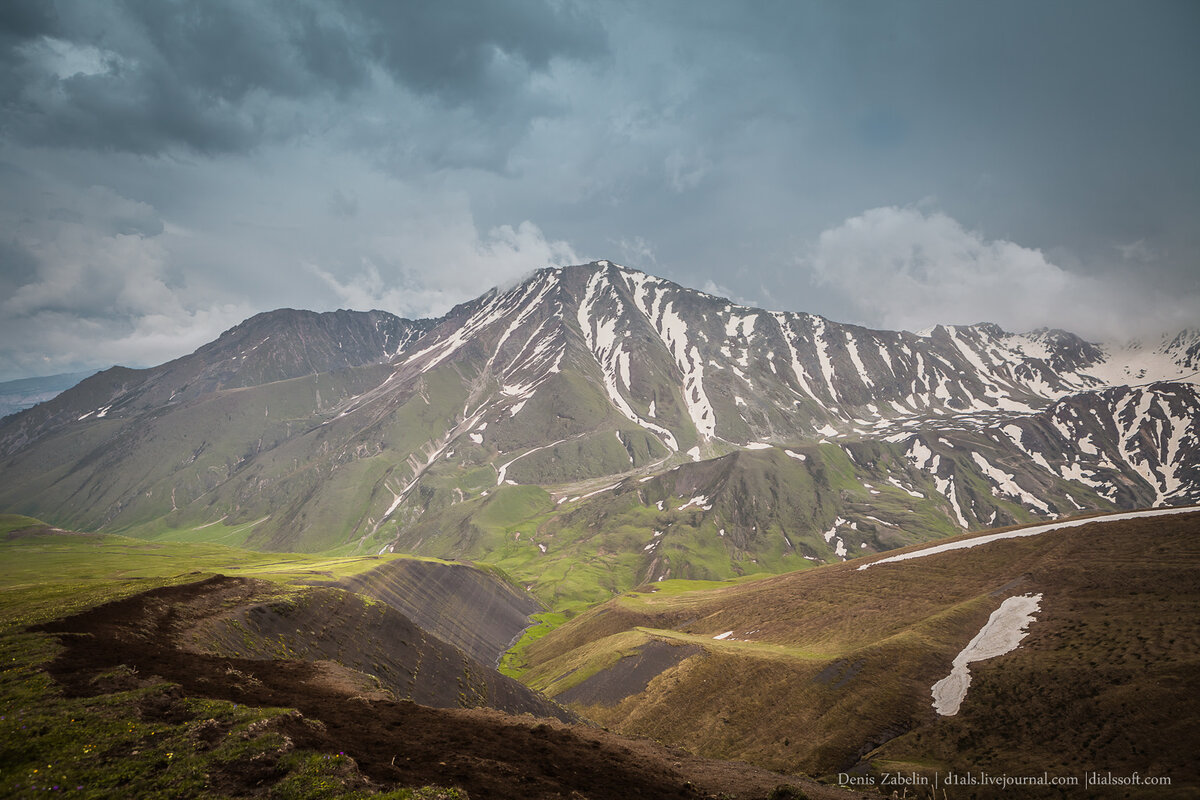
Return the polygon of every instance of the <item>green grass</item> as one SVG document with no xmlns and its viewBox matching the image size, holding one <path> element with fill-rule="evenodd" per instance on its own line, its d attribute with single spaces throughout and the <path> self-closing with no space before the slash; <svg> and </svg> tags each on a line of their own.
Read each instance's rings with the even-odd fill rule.
<svg viewBox="0 0 1200 800">
<path fill-rule="evenodd" d="M 626 593 L 620 597 L 620 602 L 625 605 L 642 601 L 648 598 L 659 600 L 670 597 L 689 596 L 693 593 L 737 585 L 769 577 L 769 573 L 763 572 L 722 580 L 669 579 L 653 584 L 652 588 L 645 591 Z"/>
<path fill-rule="evenodd" d="M 27 516 L 11 514 L 0 515 L 0 534 L 5 534 L 15 530 L 19 530 L 35 526 L 40 526 L 45 524 L 40 520 Z"/>
<path fill-rule="evenodd" d="M 398 555 L 341 557 L 324 554 L 267 553 L 235 548 L 213 543 L 166 540 L 155 542 L 109 534 L 56 533 L 34 527 L 27 533 L 0 543 L 4 566 L 0 576 L 0 589 L 7 592 L 34 587 L 41 593 L 54 593 L 57 586 L 80 587 L 110 585 L 114 582 L 198 580 L 200 576 L 216 573 L 265 579 L 278 583 L 319 580 L 333 580 L 373 569 L 388 561 L 412 557 Z M 0 533 L 30 528 L 30 518 L 0 515 Z"/>
<path fill-rule="evenodd" d="M 742 759 L 769 768 L 831 774 L 859 760 L 878 773 L 901 763 L 919 770 L 979 768 L 998 773 L 1075 772 L 1098 765 L 1124 764 L 1128 772 L 1173 769 L 1178 776 L 1195 774 L 1185 732 L 1196 703 L 1197 624 L 1192 613 L 1197 593 L 1195 521 L 1182 515 L 1093 532 L 1081 527 L 858 572 L 852 564 L 831 565 L 797 573 L 718 583 L 671 581 L 624 594 L 527 643 L 523 653 L 523 681 L 554 695 L 612 666 L 641 642 L 656 638 L 700 647 L 701 653 L 680 661 L 615 705 L 574 705 L 575 711 L 625 734 L 654 737 L 708 756 Z M 962 712 L 951 719 L 933 716 L 929 688 L 949 671 L 954 656 L 976 634 L 1005 595 L 1044 591 L 1044 605 L 1022 646 L 1006 656 L 972 665 L 972 684 Z"/>
<path fill-rule="evenodd" d="M 374 798 L 384 800 L 465 798 L 461 792 L 435 788 L 371 791 L 350 759 L 343 754 L 293 750 L 277 725 L 297 712 L 278 708 L 256 708 L 235 703 L 182 696 L 175 685 L 145 679 L 123 666 L 97 677 L 106 683 L 126 687 L 83 698 L 66 697 L 41 667 L 55 655 L 59 646 L 47 635 L 21 633 L 22 618 L 0 611 L 0 652 L 5 653 L 0 686 L 0 795 L 25 798 L 59 791 L 82 798 L 136 797 L 169 799 L 223 797 L 229 789 L 240 795 L 253 788 L 238 778 L 247 763 L 262 762 L 275 781 L 269 796 L 291 800 L 333 800 L 337 798 Z M 171 723 L 138 710 L 173 706 Z"/>
<path fill-rule="evenodd" d="M 163 528 L 161 520 L 155 527 L 158 531 L 152 534 L 146 529 L 138 532 L 135 538 L 144 539 L 148 541 L 189 543 L 210 543 L 236 547 L 243 547 L 256 526 L 268 518 L 263 518 L 240 524 L 230 525 L 221 520 L 188 528 Z"/>
<path fill-rule="evenodd" d="M 570 689 L 596 674 L 614 665 L 623 658 L 634 653 L 654 637 L 641 628 L 621 632 L 587 644 L 572 651 L 563 658 L 542 665 L 524 675 L 522 679 L 529 686 L 552 697 Z"/>
<path fill-rule="evenodd" d="M 503 656 L 499 666 L 500 672 L 514 678 L 519 678 L 526 670 L 528 666 L 526 655 L 529 646 L 551 632 L 570 618 L 567 614 L 559 612 L 544 612 L 533 616 L 534 624 L 527 628 L 523 634 Z"/>
</svg>

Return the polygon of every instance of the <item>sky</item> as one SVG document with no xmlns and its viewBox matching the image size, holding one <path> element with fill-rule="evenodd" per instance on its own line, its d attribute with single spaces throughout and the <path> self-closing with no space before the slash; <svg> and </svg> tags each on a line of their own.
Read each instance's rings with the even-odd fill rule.
<svg viewBox="0 0 1200 800">
<path fill-rule="evenodd" d="M 381 0 L 4 0 L 0 13 L 0 380 L 121 364 L 146 367 L 188 353 L 254 313 L 277 308 L 386 310 L 410 318 L 431 316 L 540 267 L 607 259 L 745 303 L 893 330 L 990 321 L 1014 331 L 1060 326 L 1095 340 L 1124 340 L 1200 324 L 1200 5 L 1192 0 L 947 2 L 527 0 L 428 3 Z"/>
</svg>

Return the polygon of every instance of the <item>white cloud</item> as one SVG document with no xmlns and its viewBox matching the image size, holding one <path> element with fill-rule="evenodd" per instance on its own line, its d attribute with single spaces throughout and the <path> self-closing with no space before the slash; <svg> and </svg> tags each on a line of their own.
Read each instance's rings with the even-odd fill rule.
<svg viewBox="0 0 1200 800">
<path fill-rule="evenodd" d="M 715 296 L 725 298 L 732 298 L 734 293 L 726 287 L 717 283 L 711 279 L 706 279 L 701 288 L 702 291 Z"/>
<path fill-rule="evenodd" d="M 90 45 L 79 44 L 52 37 L 43 37 L 20 45 L 17 50 L 20 55 L 38 64 L 43 70 L 61 80 L 79 75 L 86 76 L 104 74 L 124 66 L 127 62 L 117 53 Z"/>
<path fill-rule="evenodd" d="M 0 337 L 5 343 L 0 349 L 0 373 L 7 378 L 60 373 L 117 364 L 141 367 L 159 364 L 195 350 L 254 312 L 244 305 L 230 304 L 186 310 L 176 304 L 157 312 L 113 318 L 80 316 L 76 313 L 49 309 L 18 317 L 5 315 L 0 321 Z"/>
<path fill-rule="evenodd" d="M 640 270 L 652 270 L 657 267 L 658 263 L 655 251 L 651 244 L 641 236 L 621 237 L 616 240 L 611 240 L 617 249 L 620 263 Z"/>
<path fill-rule="evenodd" d="M 1088 337 L 1114 339 L 1176 329 L 1200 320 L 1200 297 L 1171 295 L 1139 283 L 1135 274 L 1080 275 L 1051 263 L 1041 251 L 1001 239 L 990 240 L 943 213 L 893 206 L 871 209 L 823 232 L 803 261 L 812 271 L 817 281 L 839 293 L 858 312 L 863 323 L 885 328 L 915 330 L 939 323 L 994 322 L 1009 330 L 1023 331 L 1041 327 L 1060 327 Z"/>
<path fill-rule="evenodd" d="M 252 313 L 252 308 L 240 302 L 200 303 L 188 300 L 185 286 L 171 283 L 170 253 L 163 240 L 164 227 L 153 207 L 124 197 L 108 188 L 93 187 L 81 191 L 40 193 L 18 208 L 0 208 L 0 215 L 14 242 L 36 264 L 32 274 L 23 276 L 0 303 L 0 373 L 8 375 L 46 374 L 114 364 L 149 366 L 193 350 Z"/>
<path fill-rule="evenodd" d="M 502 224 L 481 236 L 469 217 L 461 217 L 456 221 L 436 223 L 430 219 L 419 225 L 409 220 L 387 235 L 375 238 L 372 256 L 363 260 L 361 271 L 347 279 L 340 279 L 317 265 L 308 265 L 310 270 L 324 281 L 345 306 L 359 310 L 380 309 L 411 318 L 439 316 L 456 304 L 476 297 L 493 286 L 506 284 L 540 267 L 574 264 L 582 261 L 568 242 L 547 239 L 538 226 L 527 220 L 514 227 Z"/>
</svg>

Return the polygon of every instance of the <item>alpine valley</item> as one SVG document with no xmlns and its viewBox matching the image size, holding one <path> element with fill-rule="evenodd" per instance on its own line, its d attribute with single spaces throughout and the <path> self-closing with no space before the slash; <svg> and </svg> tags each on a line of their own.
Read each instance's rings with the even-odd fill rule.
<svg viewBox="0 0 1200 800">
<path fill-rule="evenodd" d="M 713 758 L 739 758 L 772 771 L 821 775 L 876 789 L 886 775 L 985 766 L 996 771 L 1138 767 L 1156 735 L 1160 771 L 1182 766 L 1188 731 L 1158 725 L 1160 711 L 1198 693 L 1196 516 L 1188 513 L 1087 524 L 861 571 L 864 556 L 932 551 L 927 542 L 1079 516 L 1200 504 L 1200 329 L 1176 332 L 1145 344 L 1093 343 L 1060 329 L 1011 334 L 987 323 L 914 332 L 873 330 L 812 315 L 750 308 L 606 261 L 541 270 L 432 319 L 412 321 L 381 312 L 279 310 L 254 316 L 188 356 L 150 369 L 111 368 L 38 405 L 0 420 L 0 509 L 128 547 L 224 547 L 361 565 L 306 571 L 303 602 L 247 578 L 211 578 L 186 596 L 190 622 L 171 636 L 203 638 L 206 657 L 265 659 L 276 649 L 349 663 L 397 697 L 556 716 L 566 725 L 583 717 Z M 953 720 L 934 713 L 928 690 L 990 616 L 1015 596 L 1041 608 L 1012 673 L 986 672 Z M 1089 707 L 1090 754 L 1056 722 L 1049 734 L 1019 719 L 1014 702 L 1045 719 Z M 1133 663 L 1146 646 L 1160 659 L 1153 698 L 1135 710 L 1119 687 L 1149 679 Z M 160 624 L 158 594 L 134 606 L 113 606 L 134 631 Z M 454 665 L 458 686 L 416 684 L 422 658 Z M 392 635 L 425 643 L 409 662 L 377 646 Z M 97 635 L 100 623 L 85 615 L 44 630 Z M 1148 612 L 1192 620 L 1174 630 L 1136 624 Z M 342 624 L 368 633 L 348 644 L 334 630 Z M 991 796 L 979 787 L 948 797 Z M 508 678 L 488 672 L 498 658 Z"/>
</svg>

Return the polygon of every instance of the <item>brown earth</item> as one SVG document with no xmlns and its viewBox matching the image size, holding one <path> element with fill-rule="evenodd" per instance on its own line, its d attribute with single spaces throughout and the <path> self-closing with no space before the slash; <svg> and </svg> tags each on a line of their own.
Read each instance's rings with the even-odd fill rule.
<svg viewBox="0 0 1200 800">
<path fill-rule="evenodd" d="M 598 704 L 612 707 L 629 696 L 644 691 L 652 679 L 687 658 L 702 652 L 702 648 L 695 645 L 682 645 L 655 640 L 638 648 L 634 654 L 624 657 L 611 668 L 598 672 L 558 695 L 556 700 L 561 703 L 576 703 L 582 706 Z"/>
<path fill-rule="evenodd" d="M 179 638 L 189 649 L 206 654 L 264 660 L 287 658 L 309 661 L 334 661 L 371 676 L 394 698 L 439 708 L 492 708 L 509 713 L 558 718 L 567 722 L 579 721 L 577 716 L 493 668 L 490 663 L 480 663 L 386 603 L 372 603 L 354 593 L 322 586 L 297 591 L 280 590 L 263 581 L 247 581 L 237 598 L 220 599 L 229 589 L 219 592 L 209 589 L 203 598 L 204 615 L 182 627 Z M 189 610 L 198 611 L 201 597 L 188 601 Z"/>
<path fill-rule="evenodd" d="M 102 693 L 94 678 L 123 663 L 144 676 L 158 676 L 180 686 L 183 694 L 231 701 L 246 705 L 296 708 L 301 714 L 279 723 L 298 748 L 347 754 L 369 780 L 382 785 L 418 786 L 431 784 L 462 787 L 474 798 L 691 798 L 713 797 L 764 798 L 781 785 L 796 786 L 811 798 L 870 797 L 738 763 L 704 759 L 648 741 L 619 736 L 599 729 L 526 716 L 517 718 L 494 710 L 435 709 L 369 692 L 371 678 L 336 664 L 290 659 L 269 660 L 225 657 L 185 650 L 179 638 L 216 609 L 244 601 L 247 581 L 219 576 L 197 583 L 157 589 L 33 629 L 58 635 L 66 650 L 46 668 L 74 696 Z M 269 764 L 260 779 L 270 782 Z M 228 788 L 255 785 L 243 781 Z"/>
</svg>

